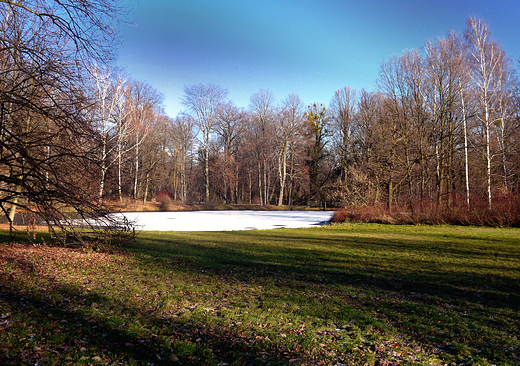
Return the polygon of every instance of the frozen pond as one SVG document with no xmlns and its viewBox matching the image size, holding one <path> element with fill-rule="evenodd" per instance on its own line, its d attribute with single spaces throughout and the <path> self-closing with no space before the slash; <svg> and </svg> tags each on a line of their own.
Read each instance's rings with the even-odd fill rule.
<svg viewBox="0 0 520 366">
<path fill-rule="evenodd" d="M 137 229 L 148 231 L 219 231 L 265 229 L 286 228 L 298 228 L 319 226 L 328 223 L 332 216 L 333 211 L 189 211 L 187 212 L 137 212 L 123 213 L 129 220 L 135 221 Z"/>
</svg>

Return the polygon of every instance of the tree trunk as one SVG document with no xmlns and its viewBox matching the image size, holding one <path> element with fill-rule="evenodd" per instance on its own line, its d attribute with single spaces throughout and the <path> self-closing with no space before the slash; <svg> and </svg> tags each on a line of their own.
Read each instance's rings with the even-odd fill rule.
<svg viewBox="0 0 520 366">
<path fill-rule="evenodd" d="M 487 177 L 487 189 L 488 209 L 492 208 L 491 180 L 491 164 L 490 141 L 490 133 L 489 108 L 486 102 L 485 109 L 485 121 L 486 121 L 485 125 L 486 131 L 486 159 L 487 167 L 486 171 Z"/>
<path fill-rule="evenodd" d="M 465 180 L 466 202 L 466 206 L 469 211 L 470 205 L 470 195 L 469 176 L 469 172 L 468 149 L 468 142 L 467 125 L 467 121 L 465 107 L 465 102 L 464 97 L 462 94 L 461 97 L 462 115 L 463 123 L 464 145 L 464 154 L 465 176 Z M 459 86 L 460 89 L 460 83 Z"/>
<path fill-rule="evenodd" d="M 205 144 L 205 191 L 206 203 L 208 203 L 210 199 L 209 178 L 209 136 L 207 137 L 207 141 Z"/>
<path fill-rule="evenodd" d="M 135 151 L 136 149 L 134 165 L 135 167 L 134 186 L 134 199 L 135 203 L 137 201 L 138 193 L 138 183 L 139 163 L 139 142 L 138 133 L 136 136 L 136 142 Z"/>
<path fill-rule="evenodd" d="M 287 166 L 287 161 L 286 146 L 284 146 L 281 158 L 281 162 L 279 166 L 280 182 L 280 190 L 278 202 L 278 206 L 282 206 L 283 204 L 283 200 L 285 187 Z"/>
</svg>

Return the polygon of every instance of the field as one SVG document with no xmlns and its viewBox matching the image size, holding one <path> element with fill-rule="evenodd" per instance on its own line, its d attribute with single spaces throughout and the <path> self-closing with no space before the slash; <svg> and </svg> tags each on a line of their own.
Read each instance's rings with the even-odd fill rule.
<svg viewBox="0 0 520 366">
<path fill-rule="evenodd" d="M 321 228 L 228 232 L 144 232 L 122 251 L 110 254 L 90 252 L 69 248 L 53 248 L 45 245 L 7 244 L 9 232 L 0 233 L 0 297 L 0 364 L 17 365 L 89 364 L 140 365 L 363 365 L 520 365 L 520 230 L 448 226 L 401 226 L 344 223 Z M 37 233 L 36 242 L 49 241 L 43 233 Z"/>
</svg>

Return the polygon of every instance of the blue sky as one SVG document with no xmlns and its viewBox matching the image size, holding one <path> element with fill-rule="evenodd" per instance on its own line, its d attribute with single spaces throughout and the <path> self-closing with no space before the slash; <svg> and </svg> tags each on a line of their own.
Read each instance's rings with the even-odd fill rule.
<svg viewBox="0 0 520 366">
<path fill-rule="evenodd" d="M 134 79 L 145 81 L 164 94 L 164 107 L 167 114 L 174 118 L 183 108 L 181 102 L 184 86 L 196 84 L 217 84 L 229 90 L 228 98 L 240 107 L 247 107 L 251 95 L 262 89 L 269 89 L 279 101 L 294 91 L 307 104 L 316 102 L 328 105 L 336 89 L 346 86 L 356 89 L 374 90 L 380 64 L 393 55 L 399 55 L 406 49 L 421 48 L 427 39 L 436 39 L 443 36 L 451 29 L 461 34 L 469 16 L 474 15 L 488 22 L 494 39 L 500 43 L 510 57 L 516 60 L 520 57 L 520 1 L 466 0 L 432 1 L 410 0 L 380 1 L 368 0 L 153 0 L 123 0 L 122 4 L 131 11 L 130 18 L 134 24 L 122 26 L 122 42 L 117 63 Z"/>
</svg>

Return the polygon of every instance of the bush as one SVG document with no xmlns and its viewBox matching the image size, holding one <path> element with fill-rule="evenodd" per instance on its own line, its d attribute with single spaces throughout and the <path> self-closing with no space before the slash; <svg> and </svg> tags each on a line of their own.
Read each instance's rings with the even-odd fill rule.
<svg viewBox="0 0 520 366">
<path fill-rule="evenodd" d="M 339 223 L 347 221 L 347 212 L 345 208 L 340 208 L 334 212 L 332 217 L 331 219 L 331 223 Z"/>
<path fill-rule="evenodd" d="M 170 211 L 174 202 L 169 193 L 167 192 L 161 191 L 156 194 L 156 201 L 159 202 L 160 206 L 160 211 Z"/>
<path fill-rule="evenodd" d="M 439 206 L 430 202 L 426 204 L 416 203 L 413 210 L 405 206 L 394 206 L 390 209 L 386 206 L 380 205 L 346 208 L 341 208 L 334 213 L 331 222 L 336 223 L 348 221 L 357 222 L 393 224 L 421 224 L 438 225 L 442 224 L 474 226 L 511 227 L 520 227 L 520 195 L 509 194 L 495 197 L 490 210 L 486 200 L 472 199 L 468 210 L 465 203 L 454 199 L 450 206 Z"/>
</svg>

